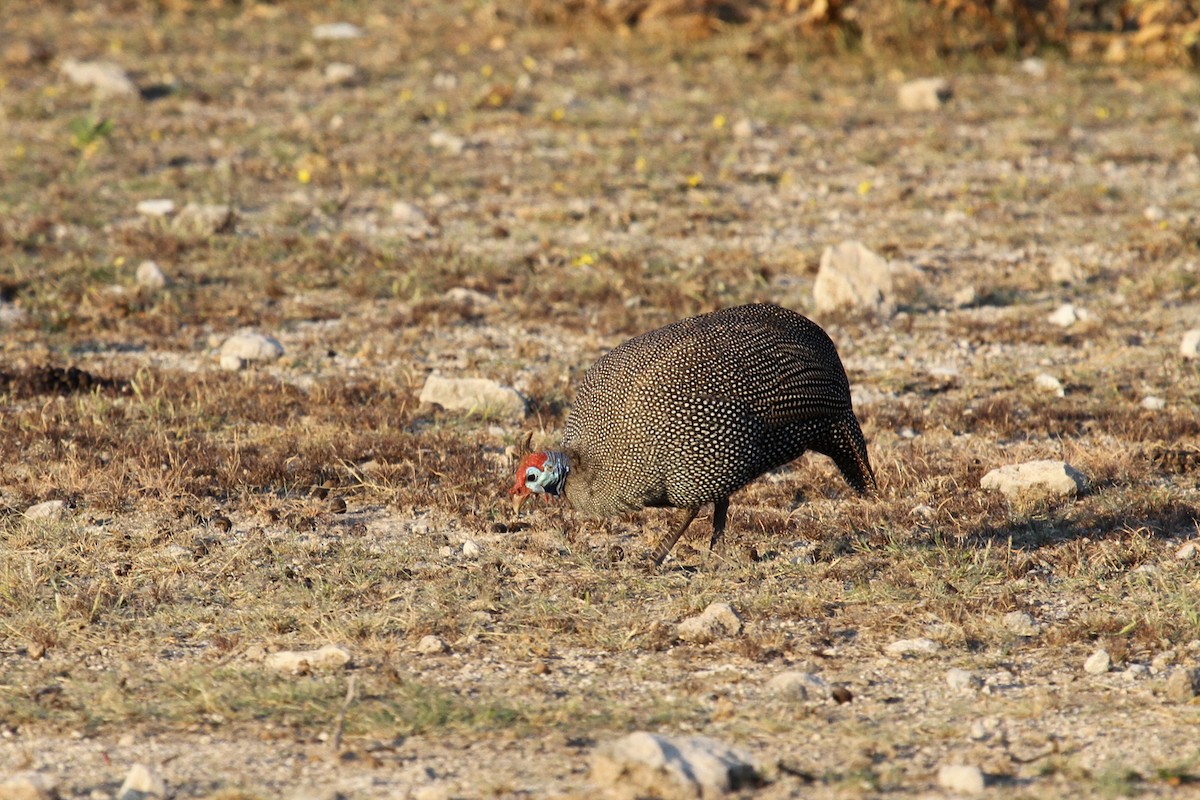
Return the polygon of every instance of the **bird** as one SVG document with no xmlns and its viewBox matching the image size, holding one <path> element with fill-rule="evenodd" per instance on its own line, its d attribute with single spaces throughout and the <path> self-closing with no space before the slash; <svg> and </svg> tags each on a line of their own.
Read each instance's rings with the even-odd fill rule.
<svg viewBox="0 0 1200 800">
<path fill-rule="evenodd" d="M 849 485 L 862 496 L 878 490 L 865 439 L 853 409 L 848 378 L 833 341 L 820 326 L 799 313 L 774 304 L 756 302 L 683 319 L 629 339 L 600 358 L 584 375 L 565 424 L 561 448 L 523 454 L 510 493 L 515 514 L 532 495 L 563 496 L 573 508 L 599 517 L 657 507 L 682 508 L 682 519 L 651 553 L 652 564 L 658 567 L 704 506 L 713 504 L 711 552 L 725 531 L 731 495 L 754 479 L 811 451 L 830 456 Z"/>
</svg>

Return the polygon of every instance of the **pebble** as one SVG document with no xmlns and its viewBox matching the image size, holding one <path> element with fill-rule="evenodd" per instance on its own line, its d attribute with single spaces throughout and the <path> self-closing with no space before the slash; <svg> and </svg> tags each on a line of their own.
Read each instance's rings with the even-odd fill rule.
<svg viewBox="0 0 1200 800">
<path fill-rule="evenodd" d="M 1200 692 L 1200 669 L 1181 667 L 1175 667 L 1169 674 L 1166 681 L 1165 693 L 1168 700 L 1179 703 L 1191 702 Z"/>
<path fill-rule="evenodd" d="M 0 800 L 51 800 L 59 796 L 57 789 L 57 780 L 50 775 L 32 771 L 25 771 L 11 774 L 0 781 Z"/>
<path fill-rule="evenodd" d="M 188 203 L 178 213 L 172 221 L 171 226 L 176 230 L 198 236 L 206 236 L 215 234 L 224 230 L 229 226 L 234 217 L 234 212 L 231 206 L 223 204 L 206 204 Z"/>
<path fill-rule="evenodd" d="M 28 314 L 20 307 L 12 303 L 4 301 L 0 301 L 0 328 L 7 327 L 15 327 L 24 324 L 28 318 Z"/>
<path fill-rule="evenodd" d="M 241 370 L 254 363 L 266 363 L 280 358 L 284 352 L 282 345 L 275 339 L 256 332 L 241 332 L 230 337 L 222 344 L 219 355 L 221 369 L 234 371 Z"/>
<path fill-rule="evenodd" d="M 1107 673 L 1111 666 L 1111 658 L 1109 653 L 1104 649 L 1098 649 L 1087 658 L 1084 664 L 1084 669 L 1088 674 L 1095 675 L 1099 675 Z"/>
<path fill-rule="evenodd" d="M 949 791 L 967 794 L 978 794 L 983 792 L 985 787 L 985 777 L 982 771 L 978 766 L 968 765 L 944 765 L 939 768 L 937 779 L 939 786 Z"/>
<path fill-rule="evenodd" d="M 1180 346 L 1180 354 L 1185 358 L 1191 359 L 1200 358 L 1200 328 L 1187 331 L 1182 338 Z"/>
<path fill-rule="evenodd" d="M 286 672 L 302 672 L 308 670 L 333 669 L 345 667 L 352 661 L 352 654 L 348 649 L 339 645 L 329 644 L 315 650 L 301 651 L 280 651 L 266 655 L 262 662 L 266 668 Z"/>
<path fill-rule="evenodd" d="M 938 652 L 941 648 L 940 644 L 928 638 L 921 637 L 919 638 L 898 640 L 891 643 L 884 648 L 885 653 L 895 656 L 932 654 Z"/>
<path fill-rule="evenodd" d="M 472 558 L 479 557 L 481 550 L 478 544 L 472 540 L 466 540 L 462 545 L 462 552 L 465 557 Z"/>
<path fill-rule="evenodd" d="M 1144 409 L 1152 411 L 1157 411 L 1165 409 L 1167 403 L 1162 398 L 1155 396 L 1148 396 L 1142 399 L 1140 406 Z"/>
<path fill-rule="evenodd" d="M 27 519 L 44 520 L 57 520 L 62 518 L 65 514 L 67 506 L 64 500 L 50 500 L 30 506 L 26 509 L 24 514 Z"/>
<path fill-rule="evenodd" d="M 825 699 L 831 697 L 831 689 L 827 682 L 819 676 L 812 673 L 791 670 L 779 673 L 770 679 L 766 685 L 768 689 L 778 695 L 792 700 Z"/>
<path fill-rule="evenodd" d="M 155 218 L 161 218 L 170 216 L 176 212 L 176 203 L 169 199 L 156 198 L 139 201 L 136 205 L 135 209 L 138 215 Z"/>
<path fill-rule="evenodd" d="M 437 636 L 432 634 L 423 636 L 416 646 L 416 651 L 422 655 L 438 655 L 449 651 L 449 647 L 444 640 Z"/>
<path fill-rule="evenodd" d="M 1024 58 L 1020 63 L 1020 67 L 1021 71 L 1033 78 L 1041 79 L 1045 77 L 1047 73 L 1047 62 L 1043 59 L 1035 57 Z"/>
<path fill-rule="evenodd" d="M 1046 373 L 1041 373 L 1035 377 L 1035 386 L 1040 390 L 1044 392 L 1053 394 L 1058 397 L 1065 397 L 1065 390 L 1063 385 L 1059 379 Z"/>
<path fill-rule="evenodd" d="M 148 800 L 152 798 L 163 798 L 166 794 L 167 787 L 164 779 L 155 767 L 136 762 L 130 769 L 116 796 L 117 800 Z"/>
<path fill-rule="evenodd" d="M 527 409 L 525 400 L 516 390 L 492 380 L 477 378 L 447 378 L 434 373 L 427 378 L 419 397 L 421 403 L 437 404 L 450 411 L 463 411 L 469 413 L 494 414 L 510 418 L 524 418 Z"/>
<path fill-rule="evenodd" d="M 729 603 L 716 602 L 709 605 L 701 614 L 685 619 L 678 625 L 676 634 L 678 639 L 698 644 L 705 644 L 721 638 L 735 636 L 741 633 L 743 626 L 742 620 Z"/>
<path fill-rule="evenodd" d="M 978 301 L 978 294 L 975 286 L 965 286 L 955 291 L 952 297 L 952 304 L 958 308 L 967 308 L 975 305 Z"/>
<path fill-rule="evenodd" d="M 365 31 L 352 23 L 342 22 L 315 25 L 312 30 L 312 37 L 317 40 L 339 40 L 356 39 L 365 36 Z"/>
<path fill-rule="evenodd" d="M 1076 263 L 1064 256 L 1059 255 L 1052 263 L 1049 272 L 1049 276 L 1054 283 L 1062 285 L 1074 285 L 1085 278 L 1083 271 Z"/>
<path fill-rule="evenodd" d="M 345 86 L 353 83 L 356 79 L 358 75 L 357 68 L 352 64 L 340 62 L 333 62 L 326 65 L 323 72 L 323 79 L 327 84 Z"/>
<path fill-rule="evenodd" d="M 1186 561 L 1196 558 L 1199 548 L 1196 542 L 1186 542 L 1175 551 L 1175 559 Z"/>
<path fill-rule="evenodd" d="M 965 669 L 959 668 L 950 668 L 946 674 L 946 683 L 952 690 L 959 691 L 982 688 L 983 682 L 980 677 Z"/>
<path fill-rule="evenodd" d="M 903 83 L 898 87 L 897 98 L 900 108 L 905 111 L 937 111 L 953 98 L 953 89 L 949 81 L 940 77 L 933 77 L 910 80 Z"/>
<path fill-rule="evenodd" d="M 1007 497 L 1012 498 L 1028 493 L 1036 493 L 1062 497 L 1073 496 L 1086 488 L 1086 479 L 1080 472 L 1065 462 L 1050 460 L 1038 460 L 1018 464 L 1006 465 L 992 470 L 982 477 L 981 488 L 998 490 Z"/>
<path fill-rule="evenodd" d="M 155 291 L 165 288 L 168 282 L 165 275 L 157 263 L 151 260 L 145 260 L 140 263 L 135 274 L 135 279 L 138 286 L 148 290 Z"/>
<path fill-rule="evenodd" d="M 123 68 L 111 62 L 103 61 L 79 61 L 69 57 L 62 63 L 60 70 L 72 84 L 92 88 L 99 97 L 136 96 L 138 92 L 136 86 Z"/>
<path fill-rule="evenodd" d="M 910 515 L 926 521 L 932 520 L 936 516 L 936 511 L 933 507 L 926 504 L 920 504 L 911 509 Z"/>
<path fill-rule="evenodd" d="M 1046 318 L 1050 323 L 1059 327 L 1067 328 L 1086 317 L 1082 311 L 1071 304 L 1062 304 Z"/>
<path fill-rule="evenodd" d="M 487 310 L 497 308 L 499 304 L 492 296 L 479 291 L 460 286 L 453 287 L 445 292 L 442 296 L 444 302 L 465 305 L 477 310 Z M 499 435 L 504 435 L 506 431 L 502 428 L 495 432 Z"/>
<path fill-rule="evenodd" d="M 1149 666 L 1142 664 L 1130 664 L 1123 673 L 1125 679 L 1132 681 L 1144 678 L 1150 676 L 1150 670 Z"/>
<path fill-rule="evenodd" d="M 1013 611 L 1004 615 L 1003 622 L 1006 629 L 1010 632 L 1018 636 L 1027 637 L 1032 637 L 1037 635 L 1040 627 L 1029 613 L 1022 611 Z"/>
<path fill-rule="evenodd" d="M 466 146 L 466 140 L 458 136 L 439 129 L 432 132 L 429 137 L 429 142 L 430 146 L 444 151 L 452 155 L 458 155 L 462 153 Z"/>
<path fill-rule="evenodd" d="M 896 312 L 891 273 L 887 260 L 870 250 L 858 241 L 848 240 L 824 250 L 813 288 L 814 309 L 819 313 L 845 309 L 857 309 L 872 312 L 882 317 L 890 317 Z"/>
<path fill-rule="evenodd" d="M 697 798 L 712 798 L 760 784 L 759 776 L 748 754 L 710 738 L 701 736 L 671 737 L 638 731 L 616 740 L 603 743 L 594 750 L 591 761 L 591 781 L 600 787 L 628 797 Z"/>
</svg>

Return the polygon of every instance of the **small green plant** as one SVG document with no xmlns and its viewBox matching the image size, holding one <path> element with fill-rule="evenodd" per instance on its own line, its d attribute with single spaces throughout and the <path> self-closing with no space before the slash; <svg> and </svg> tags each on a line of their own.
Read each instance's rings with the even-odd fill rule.
<svg viewBox="0 0 1200 800">
<path fill-rule="evenodd" d="M 96 153 L 104 142 L 110 138 L 115 128 L 114 123 L 110 120 L 102 118 L 98 120 L 95 115 L 89 113 L 86 117 L 74 118 L 68 125 L 71 136 L 71 147 L 79 152 L 81 163 L 90 160 Z"/>
</svg>

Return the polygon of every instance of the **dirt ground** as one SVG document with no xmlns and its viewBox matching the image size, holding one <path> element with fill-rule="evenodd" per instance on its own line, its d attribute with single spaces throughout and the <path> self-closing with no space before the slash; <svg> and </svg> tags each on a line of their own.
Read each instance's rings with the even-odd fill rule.
<svg viewBox="0 0 1200 800">
<path fill-rule="evenodd" d="M 40 771 L 63 797 L 114 798 L 133 763 L 153 765 L 173 797 L 592 797 L 588 760 L 598 744 L 635 730 L 709 736 L 748 752 L 766 782 L 745 797 L 942 797 L 941 765 L 978 765 L 993 797 L 1184 796 L 1200 783 L 1200 701 L 1176 676 L 1200 664 L 1200 430 L 1200 361 L 1183 357 L 1179 343 L 1200 318 L 1200 78 L 1192 72 L 994 58 L 919 65 L 858 52 L 806 53 L 748 47 L 755 33 L 733 30 L 697 42 L 537 23 L 484 3 L 362 3 L 320 7 L 250 4 L 177 14 L 148 4 L 23 5 L 0 26 L 0 771 Z M 709 558 L 705 514 L 661 571 L 641 561 L 675 517 L 658 509 L 602 521 L 536 502 L 515 519 L 505 497 L 523 434 L 546 446 L 558 438 L 577 382 L 594 359 L 629 336 L 695 313 L 764 299 L 810 314 L 838 343 L 882 490 L 858 499 L 825 457 L 807 456 L 735 494 L 725 549 Z M 890 260 L 897 313 L 815 312 L 812 285 L 823 250 L 854 239 Z M 1064 459 L 1088 478 L 1078 497 L 1008 499 L 979 487 L 991 468 L 1034 459 Z M 529 401 L 525 417 L 460 412 L 418 402 L 431 373 L 512 385 Z M 680 641 L 675 626 L 715 601 L 732 605 L 745 628 L 704 645 Z M 221 343 L 247 329 L 277 339 L 283 356 L 236 371 L 221 368 Z M 954 98 L 939 111 L 901 111 L 899 84 L 932 74 L 950 79 Z M 269 654 L 335 644 L 352 655 L 344 666 L 274 671 Z M 133 88 L 79 86 L 68 60 L 117 64 Z M 767 684 L 783 671 L 813 672 L 838 694 L 783 695 Z M 353 22 L 358 38 L 318 39 L 314 25 Z M 926 638 L 927 651 L 895 655 L 888 645 Z M 1112 666 L 1093 674 L 1083 664 L 1101 648 Z M 1066 303 L 1076 310 L 1067 326 L 1049 320 Z"/>
</svg>

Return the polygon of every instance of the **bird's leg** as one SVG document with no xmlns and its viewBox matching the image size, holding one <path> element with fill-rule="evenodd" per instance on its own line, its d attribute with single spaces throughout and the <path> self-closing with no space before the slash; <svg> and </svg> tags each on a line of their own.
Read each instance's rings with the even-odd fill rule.
<svg viewBox="0 0 1200 800">
<path fill-rule="evenodd" d="M 714 507 L 712 525 L 712 536 L 710 542 L 710 553 L 714 550 L 716 545 L 722 537 L 726 527 L 727 517 L 729 505 L 729 497 L 718 499 L 714 503 Z"/>
<path fill-rule="evenodd" d="M 662 540 L 652 553 L 652 560 L 655 567 L 660 566 L 667 555 L 697 515 L 699 508 L 686 509 L 686 511 L 681 524 L 675 529 L 673 533 L 666 538 Z"/>
</svg>

